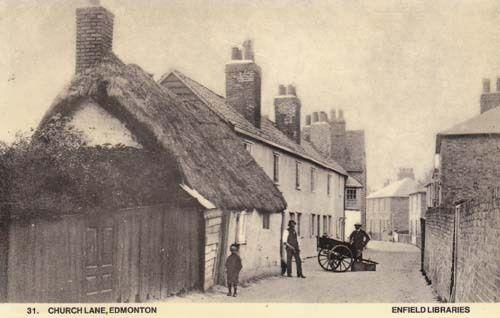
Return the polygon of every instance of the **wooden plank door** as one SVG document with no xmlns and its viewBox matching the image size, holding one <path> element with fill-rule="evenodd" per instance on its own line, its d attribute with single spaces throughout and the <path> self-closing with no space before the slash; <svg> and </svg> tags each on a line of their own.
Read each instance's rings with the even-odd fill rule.
<svg viewBox="0 0 500 318">
<path fill-rule="evenodd" d="M 84 293 L 85 301 L 92 302 L 104 302 L 112 300 L 113 288 L 113 272 L 114 266 L 113 262 L 114 230 L 113 218 L 108 216 L 88 219 L 85 234 L 85 243 L 84 247 L 85 263 L 85 270 Z"/>
</svg>

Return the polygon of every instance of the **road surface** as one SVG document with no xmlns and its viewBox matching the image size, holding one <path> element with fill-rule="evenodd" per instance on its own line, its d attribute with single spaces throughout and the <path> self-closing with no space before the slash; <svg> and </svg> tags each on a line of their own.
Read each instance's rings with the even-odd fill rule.
<svg viewBox="0 0 500 318">
<path fill-rule="evenodd" d="M 396 302 L 437 302 L 436 298 L 431 289 L 426 283 L 420 272 L 420 250 L 414 246 L 406 244 L 375 241 L 371 241 L 367 249 L 364 253 L 364 257 L 378 262 L 377 271 L 373 272 L 350 272 L 340 273 L 326 272 L 319 267 L 316 258 L 305 259 L 304 272 L 306 279 L 282 277 L 271 277 L 254 282 L 239 288 L 239 297 L 227 297 L 225 287 L 217 286 L 212 292 L 202 293 L 193 293 L 168 299 L 168 302 L 279 302 L 325 303 Z"/>
</svg>

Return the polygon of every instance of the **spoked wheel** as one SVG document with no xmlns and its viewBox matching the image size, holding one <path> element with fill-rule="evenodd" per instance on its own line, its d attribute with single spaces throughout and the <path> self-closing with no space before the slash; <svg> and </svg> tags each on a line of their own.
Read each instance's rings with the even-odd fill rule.
<svg viewBox="0 0 500 318">
<path fill-rule="evenodd" d="M 347 246 L 341 245 L 336 245 L 330 252 L 330 260 L 331 258 L 330 267 L 333 269 L 329 269 L 338 272 L 343 272 L 347 271 L 351 267 L 354 260 L 353 257 L 352 252 Z"/>
<path fill-rule="evenodd" d="M 321 249 L 318 254 L 318 262 L 323 269 L 329 271 L 333 271 L 331 259 L 331 254 L 330 250 L 326 249 Z"/>
</svg>

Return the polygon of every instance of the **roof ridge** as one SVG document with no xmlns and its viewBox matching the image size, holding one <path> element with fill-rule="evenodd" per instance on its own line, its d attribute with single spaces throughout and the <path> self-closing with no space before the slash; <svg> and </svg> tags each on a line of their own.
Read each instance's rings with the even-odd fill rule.
<svg viewBox="0 0 500 318">
<path fill-rule="evenodd" d="M 327 158 L 317 151 L 316 150 L 311 143 L 304 139 L 301 140 L 316 153 L 309 153 L 303 146 L 303 144 L 294 144 L 300 151 L 292 148 L 288 145 L 279 144 L 279 142 L 270 140 L 263 129 L 261 128 L 257 130 L 265 136 L 258 136 L 262 141 L 301 157 L 306 160 L 312 161 L 326 168 L 337 172 L 344 175 L 348 175 L 347 170 L 340 164 L 334 160 Z M 191 78 L 179 71 L 171 72 L 161 77 L 165 80 L 170 74 L 174 74 L 184 84 L 203 102 L 211 109 L 215 108 L 210 101 L 204 96 L 202 96 L 192 84 L 196 85 L 221 99 L 221 100 L 229 109 L 231 106 L 227 102 L 224 96 L 218 94 L 209 88 Z M 275 126 L 275 123 L 265 116 L 260 116 L 265 120 L 271 123 L 275 130 L 291 143 L 293 142 L 282 132 Z M 219 111 L 214 110 L 215 113 L 224 120 L 236 126 L 234 123 Z M 241 131 L 252 136 L 256 134 L 243 127 L 236 127 Z M 235 114 L 242 120 L 247 121 L 243 116 L 236 112 L 232 112 Z"/>
</svg>

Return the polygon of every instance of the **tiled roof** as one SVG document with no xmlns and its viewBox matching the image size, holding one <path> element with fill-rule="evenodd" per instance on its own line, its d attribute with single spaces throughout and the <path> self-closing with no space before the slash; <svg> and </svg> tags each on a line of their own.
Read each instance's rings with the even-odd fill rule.
<svg viewBox="0 0 500 318">
<path fill-rule="evenodd" d="M 365 171 L 365 138 L 363 130 L 353 130 L 351 131 L 346 131 L 346 161 L 345 168 L 349 171 Z"/>
<path fill-rule="evenodd" d="M 468 120 L 454 126 L 448 130 L 440 133 L 440 135 L 463 135 L 486 134 L 500 134 L 500 107 L 496 107 L 489 110 Z"/>
<path fill-rule="evenodd" d="M 418 185 L 413 179 L 407 178 L 403 178 L 405 179 L 400 180 L 389 185 L 367 196 L 367 199 L 383 198 L 388 197 L 407 197 L 410 193 L 414 193 L 418 189 Z"/>
<path fill-rule="evenodd" d="M 276 127 L 272 121 L 263 116 L 261 120 L 261 125 L 260 129 L 254 126 L 248 121 L 232 107 L 227 104 L 224 97 L 215 93 L 201 84 L 195 81 L 178 71 L 174 71 L 165 75 L 159 80 L 161 84 L 169 75 L 173 74 L 190 89 L 219 116 L 234 126 L 237 131 L 252 138 L 282 149 L 305 159 L 315 162 L 324 167 L 335 171 L 346 176 L 347 174 L 346 170 L 339 164 L 333 160 L 324 158 L 309 142 L 303 139 L 300 145 L 291 140 Z"/>
</svg>

